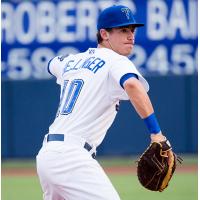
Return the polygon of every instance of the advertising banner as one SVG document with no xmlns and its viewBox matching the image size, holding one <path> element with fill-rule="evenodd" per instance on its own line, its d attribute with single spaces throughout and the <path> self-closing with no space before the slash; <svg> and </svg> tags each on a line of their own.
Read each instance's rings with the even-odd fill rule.
<svg viewBox="0 0 200 200">
<path fill-rule="evenodd" d="M 62 55 L 71 54 L 87 50 L 88 48 L 97 46 L 96 37 L 96 22 L 99 12 L 106 7 L 116 4 L 122 4 L 127 6 L 133 11 L 137 22 L 145 23 L 145 26 L 136 30 L 135 46 L 130 57 L 140 71 L 145 75 L 152 75 L 152 74 L 164 76 L 169 74 L 178 75 L 192 74 L 197 73 L 197 44 L 198 40 L 197 23 L 197 0 L 125 0 L 80 0 L 52 1 L 20 1 L 2 1 L 1 6 L 1 12 L 2 54 L 1 62 L 3 79 L 19 80 L 30 79 L 47 79 L 51 78 L 46 69 L 48 61 L 56 55 Z"/>
</svg>

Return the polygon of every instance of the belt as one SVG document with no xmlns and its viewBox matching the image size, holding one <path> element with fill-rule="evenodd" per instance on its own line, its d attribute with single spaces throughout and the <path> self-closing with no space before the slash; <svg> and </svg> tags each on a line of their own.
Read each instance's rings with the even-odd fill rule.
<svg viewBox="0 0 200 200">
<path fill-rule="evenodd" d="M 48 134 L 47 137 L 47 142 L 54 141 L 64 141 L 64 134 Z M 89 143 L 85 142 L 84 147 L 88 152 L 92 149 L 92 147 Z M 97 154 L 93 153 L 91 154 L 92 158 L 94 158 L 97 156 L 95 155 Z"/>
</svg>

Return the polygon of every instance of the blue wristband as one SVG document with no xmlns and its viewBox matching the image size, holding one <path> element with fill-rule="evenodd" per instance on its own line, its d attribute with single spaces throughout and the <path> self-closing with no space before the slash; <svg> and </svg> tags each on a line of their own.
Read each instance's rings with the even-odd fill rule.
<svg viewBox="0 0 200 200">
<path fill-rule="evenodd" d="M 156 117 L 154 113 L 152 113 L 152 114 L 145 118 L 144 121 L 148 129 L 150 134 L 153 133 L 155 134 L 160 132 L 161 130 L 158 122 Z"/>
</svg>

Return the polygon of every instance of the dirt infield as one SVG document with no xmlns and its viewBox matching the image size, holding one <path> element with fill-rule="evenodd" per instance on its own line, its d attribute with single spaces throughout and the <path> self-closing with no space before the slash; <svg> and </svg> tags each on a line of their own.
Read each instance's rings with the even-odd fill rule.
<svg viewBox="0 0 200 200">
<path fill-rule="evenodd" d="M 6 168 L 1 170 L 1 175 L 4 176 L 35 176 L 36 174 L 36 169 L 32 168 Z M 131 167 L 121 166 L 116 166 L 114 167 L 105 167 L 104 169 L 107 174 L 136 174 L 136 168 L 135 166 Z M 179 173 L 196 173 L 198 172 L 198 168 L 197 165 L 185 165 L 187 166 L 180 165 L 182 166 L 178 166 L 176 172 Z"/>
</svg>

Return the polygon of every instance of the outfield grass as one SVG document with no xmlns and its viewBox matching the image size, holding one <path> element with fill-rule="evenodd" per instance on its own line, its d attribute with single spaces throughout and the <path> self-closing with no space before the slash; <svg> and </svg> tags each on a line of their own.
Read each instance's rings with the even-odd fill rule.
<svg viewBox="0 0 200 200">
<path fill-rule="evenodd" d="M 18 177 L 4 176 L 6 177 L 2 177 L 2 180 L 1 185 L 2 183 L 1 192 L 2 194 L 1 199 L 4 200 L 42 200 L 42 191 L 41 191 L 38 178 L 35 176 L 26 176 Z"/>
<path fill-rule="evenodd" d="M 193 172 L 189 173 L 176 173 L 172 179 L 168 188 L 162 193 L 149 191 L 143 188 L 139 183 L 136 176 L 133 174 L 124 174 L 126 175 L 118 174 L 109 174 L 110 179 L 120 195 L 122 200 L 196 200 L 199 198 L 197 196 L 198 190 L 197 186 L 198 182 L 197 172 Z M 2 195 L 2 200 L 42 200 L 42 193 L 39 182 L 38 178 L 35 176 L 6 176 L 2 175 L 2 185 L 1 189 Z M 100 163 L 105 167 L 118 166 L 129 166 L 133 164 L 134 159 L 130 158 L 124 159 L 117 159 L 99 159 Z M 21 168 L 31 168 L 35 167 L 35 161 L 18 162 L 20 161 L 7 161 L 2 163 L 2 169 Z M 197 157 L 184 157 L 184 165 L 192 165 L 197 164 Z"/>
<path fill-rule="evenodd" d="M 132 175 L 110 175 L 110 179 L 111 179 L 115 187 L 119 193 L 122 200 L 164 200 L 197 200 L 197 174 L 176 174 L 173 178 L 168 188 L 162 193 L 149 191 L 140 186 L 136 176 Z M 37 200 L 42 199 L 42 194 L 38 179 L 38 178 L 34 176 L 18 177 L 8 177 L 2 177 L 2 200 Z"/>
<path fill-rule="evenodd" d="M 197 185 L 197 174 L 176 174 L 171 181 L 169 186 L 165 191 L 161 192 L 154 192 L 147 190 L 140 185 L 138 181 L 136 176 L 124 175 L 123 176 L 119 175 L 110 176 L 111 179 L 114 185 L 119 193 L 122 200 L 197 200 L 197 194 L 198 190 Z"/>
</svg>

